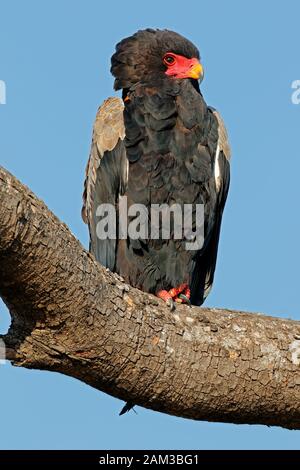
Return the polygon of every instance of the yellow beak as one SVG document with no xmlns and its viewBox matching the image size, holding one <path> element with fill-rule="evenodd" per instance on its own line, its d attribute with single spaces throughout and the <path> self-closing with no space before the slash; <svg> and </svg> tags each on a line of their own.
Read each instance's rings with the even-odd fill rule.
<svg viewBox="0 0 300 470">
<path fill-rule="evenodd" d="M 188 73 L 188 78 L 197 79 L 195 80 L 203 79 L 204 71 L 202 66 L 199 62 L 192 66 Z"/>
</svg>

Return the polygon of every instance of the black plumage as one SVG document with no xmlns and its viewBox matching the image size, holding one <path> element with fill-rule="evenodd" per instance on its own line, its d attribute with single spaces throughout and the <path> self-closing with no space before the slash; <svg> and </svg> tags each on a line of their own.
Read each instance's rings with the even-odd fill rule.
<svg viewBox="0 0 300 470">
<path fill-rule="evenodd" d="M 179 79 L 167 76 L 163 57 L 170 52 L 188 59 L 199 59 L 199 52 L 193 44 L 178 34 L 170 31 L 147 30 L 141 31 L 119 43 L 113 56 L 111 70 L 115 78 L 115 88 L 123 90 L 123 102 L 115 98 L 106 101 L 99 110 L 94 129 L 93 143 L 87 170 L 84 200 L 83 217 L 89 224 L 92 251 L 101 263 L 120 274 L 129 284 L 148 292 L 155 293 L 186 283 L 191 287 L 191 303 L 198 305 L 202 304 L 212 286 L 215 268 L 222 216 L 229 185 L 229 162 L 230 152 L 225 127 L 218 113 L 207 106 L 200 91 L 198 81 L 192 78 Z M 174 232 L 169 240 L 145 238 L 133 239 L 99 240 L 96 235 L 96 209 L 100 203 L 112 202 L 117 209 L 120 195 L 126 195 L 129 205 L 134 203 L 143 204 L 150 212 L 152 204 L 178 204 L 182 207 L 186 204 L 204 204 L 204 246 L 198 251 L 186 250 L 186 238 L 174 239 Z"/>
</svg>

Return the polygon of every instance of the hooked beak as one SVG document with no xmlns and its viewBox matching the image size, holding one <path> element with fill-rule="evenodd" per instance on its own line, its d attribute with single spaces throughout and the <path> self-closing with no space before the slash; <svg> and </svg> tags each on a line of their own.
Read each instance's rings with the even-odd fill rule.
<svg viewBox="0 0 300 470">
<path fill-rule="evenodd" d="M 203 66 L 201 65 L 199 61 L 195 59 L 195 61 L 187 73 L 187 78 L 190 78 L 202 81 L 204 74 Z"/>
</svg>

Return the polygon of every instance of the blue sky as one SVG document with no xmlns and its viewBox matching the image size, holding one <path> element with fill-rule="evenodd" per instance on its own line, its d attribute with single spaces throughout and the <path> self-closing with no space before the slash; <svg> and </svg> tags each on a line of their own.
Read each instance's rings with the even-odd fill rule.
<svg viewBox="0 0 300 470">
<path fill-rule="evenodd" d="M 274 2 L 270 0 L 252 2 L 196 0 L 185 2 L 174 0 L 152 0 L 151 4 L 133 0 L 111 2 L 58 0 L 0 0 L 0 79 L 6 83 L 6 105 L 0 105 L 0 163 L 30 187 L 87 247 L 87 230 L 80 217 L 83 176 L 89 149 L 92 123 L 98 106 L 106 97 L 113 94 L 109 63 L 116 42 L 143 27 L 155 27 L 172 29 L 188 37 L 200 48 L 205 74 L 202 90 L 207 102 L 221 111 L 228 127 L 233 151 L 231 188 L 224 219 L 215 285 L 206 305 L 238 309 L 300 319 L 299 280 L 300 253 L 298 243 L 300 236 L 299 205 L 300 196 L 299 179 L 300 106 L 292 103 L 292 82 L 300 78 L 299 55 L 299 25 L 300 5 L 298 1 Z M 118 414 L 122 403 L 76 380 L 58 374 L 14 368 L 9 365 L 0 366 L 1 402 L 0 448 L 44 449 L 141 448 L 203 449 L 300 448 L 300 432 L 267 427 L 193 422 L 138 408 L 138 415 L 130 413 L 120 418 Z M 9 314 L 0 302 L 0 331 L 5 332 L 9 324 Z"/>
</svg>

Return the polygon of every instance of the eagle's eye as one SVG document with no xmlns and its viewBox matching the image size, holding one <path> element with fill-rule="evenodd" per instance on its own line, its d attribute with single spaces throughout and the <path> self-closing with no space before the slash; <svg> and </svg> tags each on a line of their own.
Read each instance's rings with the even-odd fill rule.
<svg viewBox="0 0 300 470">
<path fill-rule="evenodd" d="M 163 59 L 164 64 L 168 66 L 170 66 L 174 65 L 176 61 L 174 56 L 170 54 L 166 54 Z"/>
</svg>

